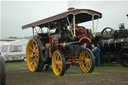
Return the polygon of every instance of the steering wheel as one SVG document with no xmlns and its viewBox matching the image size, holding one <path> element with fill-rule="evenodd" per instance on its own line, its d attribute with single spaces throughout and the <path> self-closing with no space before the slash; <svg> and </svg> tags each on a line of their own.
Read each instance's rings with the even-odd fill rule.
<svg viewBox="0 0 128 85">
<path fill-rule="evenodd" d="M 110 37 L 114 34 L 114 29 L 111 28 L 111 27 L 107 27 L 103 29 L 101 33 L 102 35 L 106 35 Z"/>
</svg>

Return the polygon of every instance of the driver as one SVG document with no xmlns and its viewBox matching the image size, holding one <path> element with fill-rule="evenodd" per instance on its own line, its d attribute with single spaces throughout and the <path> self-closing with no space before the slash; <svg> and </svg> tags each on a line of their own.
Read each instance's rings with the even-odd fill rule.
<svg viewBox="0 0 128 85">
<path fill-rule="evenodd" d="M 71 39 L 72 38 L 70 30 L 67 29 L 67 27 L 65 27 L 62 29 L 61 36 L 61 40 L 64 41 L 66 40 L 67 41 Z"/>
</svg>

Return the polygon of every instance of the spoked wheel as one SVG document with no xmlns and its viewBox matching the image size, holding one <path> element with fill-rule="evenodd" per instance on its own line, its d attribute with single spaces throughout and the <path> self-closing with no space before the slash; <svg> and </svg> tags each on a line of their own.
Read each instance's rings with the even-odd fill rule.
<svg viewBox="0 0 128 85">
<path fill-rule="evenodd" d="M 107 27 L 103 29 L 101 33 L 101 34 L 106 35 L 110 37 L 114 34 L 114 29 L 110 27 Z"/>
<path fill-rule="evenodd" d="M 42 54 L 41 56 L 41 51 L 38 45 L 38 41 L 37 41 L 33 39 L 32 41 L 31 39 L 28 43 L 26 52 L 27 62 L 28 67 L 31 72 L 41 71 L 44 65 L 44 63 L 42 59 L 41 58 Z"/>
<path fill-rule="evenodd" d="M 55 75 L 59 76 L 63 76 L 65 72 L 66 68 L 66 60 L 63 53 L 60 51 L 56 51 L 53 53 L 52 60 L 52 68 Z"/>
<path fill-rule="evenodd" d="M 91 73 L 94 69 L 95 65 L 94 56 L 92 52 L 88 49 L 83 49 L 80 53 L 79 57 L 80 63 L 79 61 L 80 67 L 80 68 L 82 71 L 83 72 Z"/>
</svg>

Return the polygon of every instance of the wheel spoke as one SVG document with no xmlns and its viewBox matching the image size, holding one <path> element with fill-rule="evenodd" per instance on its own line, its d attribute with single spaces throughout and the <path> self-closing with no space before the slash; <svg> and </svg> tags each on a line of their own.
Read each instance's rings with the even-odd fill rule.
<svg viewBox="0 0 128 85">
<path fill-rule="evenodd" d="M 58 61 L 58 66 L 61 67 L 62 67 L 62 61 Z"/>
<path fill-rule="evenodd" d="M 31 66 L 35 61 L 35 59 L 33 59 L 30 64 Z"/>
<path fill-rule="evenodd" d="M 36 50 L 36 46 L 33 47 L 33 52 L 37 51 Z"/>
<path fill-rule="evenodd" d="M 108 32 L 109 31 L 105 30 L 106 34 L 108 34 Z"/>
<path fill-rule="evenodd" d="M 38 63 L 38 57 L 35 57 L 35 59 Z"/>
<path fill-rule="evenodd" d="M 35 53 L 35 57 L 38 57 L 38 53 Z"/>
<path fill-rule="evenodd" d="M 33 53 L 33 50 L 30 46 L 29 48 Z"/>
<path fill-rule="evenodd" d="M 33 67 L 36 68 L 37 67 L 37 63 L 35 61 Z"/>
<path fill-rule="evenodd" d="M 31 58 L 33 56 L 30 54 L 28 54 L 28 57 Z"/>
<path fill-rule="evenodd" d="M 58 72 L 61 72 L 61 70 L 62 69 L 58 68 Z"/>
<path fill-rule="evenodd" d="M 35 42 L 32 42 L 32 46 L 34 47 L 35 46 Z"/>
<path fill-rule="evenodd" d="M 61 60 L 60 59 L 60 55 L 57 54 L 57 61 Z"/>
</svg>

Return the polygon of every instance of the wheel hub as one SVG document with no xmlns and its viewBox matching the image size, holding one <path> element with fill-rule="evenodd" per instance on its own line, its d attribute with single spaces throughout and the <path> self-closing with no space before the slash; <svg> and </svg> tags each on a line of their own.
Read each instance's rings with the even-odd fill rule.
<svg viewBox="0 0 128 85">
<path fill-rule="evenodd" d="M 31 52 L 31 57 L 34 58 L 35 56 L 35 52 L 33 52 L 32 54 Z"/>
<path fill-rule="evenodd" d="M 56 60 L 55 65 L 58 65 L 58 62 Z"/>
<path fill-rule="evenodd" d="M 90 59 L 88 58 L 85 59 L 85 64 L 89 64 L 90 63 Z"/>
</svg>

